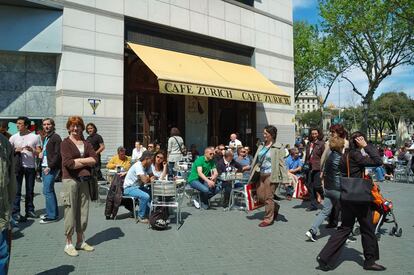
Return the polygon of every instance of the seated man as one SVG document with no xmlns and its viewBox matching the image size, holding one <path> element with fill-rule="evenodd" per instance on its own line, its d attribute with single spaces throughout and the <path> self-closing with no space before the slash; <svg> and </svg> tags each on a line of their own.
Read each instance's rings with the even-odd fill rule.
<svg viewBox="0 0 414 275">
<path fill-rule="evenodd" d="M 285 163 L 285 165 L 288 170 L 288 176 L 291 180 L 290 184 L 287 189 L 286 193 L 286 199 L 291 200 L 294 191 L 297 185 L 298 181 L 298 175 L 301 171 L 303 164 L 302 160 L 299 156 L 299 152 L 298 148 L 294 147 L 294 148 L 290 149 L 290 155 L 286 158 Z"/>
<path fill-rule="evenodd" d="M 225 150 L 225 146 L 222 144 L 218 145 L 215 149 L 214 160 L 217 165 L 217 163 L 218 161 L 223 158 L 224 152 Z"/>
<path fill-rule="evenodd" d="M 191 172 L 188 178 L 188 181 L 191 187 L 195 189 L 200 191 L 201 206 L 204 210 L 209 208 L 209 199 L 216 195 L 220 190 L 216 184 L 216 180 L 218 175 L 215 163 L 213 159 L 214 153 L 214 148 L 210 147 L 207 147 L 204 152 L 204 156 L 198 157 L 193 164 Z M 195 208 L 198 208 L 198 202 L 194 201 Z"/>
<path fill-rule="evenodd" d="M 134 197 L 139 199 L 139 209 L 137 214 L 139 222 L 144 223 L 148 223 L 148 219 L 146 217 L 148 214 L 149 208 L 148 204 L 150 200 L 150 189 L 145 185 L 150 185 L 155 179 L 152 173 L 151 166 L 153 157 L 152 153 L 148 151 L 144 151 L 141 156 L 139 160 L 129 169 L 126 175 L 124 182 L 124 195 Z"/>
<path fill-rule="evenodd" d="M 226 172 L 232 172 L 233 170 L 237 170 L 237 172 L 243 172 L 249 169 L 251 167 L 248 165 L 243 166 L 233 158 L 233 154 L 232 150 L 228 150 L 224 152 L 224 157 L 218 161 L 217 166 L 218 173 L 219 175 Z M 231 182 L 227 181 L 223 181 L 222 184 L 222 188 L 224 188 L 224 199 L 223 203 L 225 206 L 228 205 L 230 194 L 232 187 Z"/>
<path fill-rule="evenodd" d="M 126 155 L 126 150 L 124 147 L 120 146 L 117 150 L 117 155 L 114 155 L 110 160 L 106 166 L 109 169 L 115 169 L 119 170 L 116 168 L 120 167 L 120 172 L 128 171 L 131 166 L 131 157 L 127 156 Z"/>
</svg>

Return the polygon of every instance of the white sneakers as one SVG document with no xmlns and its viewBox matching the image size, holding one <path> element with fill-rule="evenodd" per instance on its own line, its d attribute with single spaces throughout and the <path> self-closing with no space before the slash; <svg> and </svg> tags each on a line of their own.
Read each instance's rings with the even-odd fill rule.
<svg viewBox="0 0 414 275">
<path fill-rule="evenodd" d="M 193 203 L 195 207 L 195 208 L 200 209 L 200 203 L 195 199 L 193 199 Z"/>
<path fill-rule="evenodd" d="M 68 255 L 72 257 L 75 257 L 79 255 L 77 251 L 73 245 L 74 244 L 67 244 L 65 247 L 64 252 Z"/>
<path fill-rule="evenodd" d="M 75 257 L 79 255 L 78 251 L 76 250 L 82 250 L 87 252 L 91 252 L 95 250 L 94 247 L 91 246 L 85 242 L 81 243 L 83 244 L 78 244 L 77 243 L 76 248 L 72 245 L 74 244 L 66 244 L 65 249 L 64 247 L 64 252 L 68 255 L 72 257 Z"/>
</svg>

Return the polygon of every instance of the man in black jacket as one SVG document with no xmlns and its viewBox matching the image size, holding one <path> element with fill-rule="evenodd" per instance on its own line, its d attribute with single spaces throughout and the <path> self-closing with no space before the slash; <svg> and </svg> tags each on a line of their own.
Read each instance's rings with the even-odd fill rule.
<svg viewBox="0 0 414 275">
<path fill-rule="evenodd" d="M 57 221 L 59 216 L 56 196 L 54 188 L 55 179 L 61 167 L 61 155 L 60 151 L 61 137 L 55 133 L 55 123 L 53 119 L 49 118 L 45 118 L 43 121 L 43 129 L 45 133 L 45 136 L 42 141 L 42 151 L 39 155 L 40 160 L 41 159 L 43 187 L 43 193 L 45 197 L 46 209 L 46 214 L 42 215 L 41 216 L 40 224 L 45 224 Z"/>
<path fill-rule="evenodd" d="M 227 172 L 231 172 L 235 169 L 239 172 L 243 172 L 248 170 L 250 166 L 244 166 L 244 167 L 236 161 L 235 161 L 233 157 L 234 157 L 232 150 L 227 150 L 222 158 L 218 160 L 216 165 L 218 173 L 221 174 Z M 232 187 L 231 182 L 225 181 L 222 182 L 222 187 L 224 190 L 224 198 L 223 205 L 226 206 L 228 205 L 230 195 Z"/>
</svg>

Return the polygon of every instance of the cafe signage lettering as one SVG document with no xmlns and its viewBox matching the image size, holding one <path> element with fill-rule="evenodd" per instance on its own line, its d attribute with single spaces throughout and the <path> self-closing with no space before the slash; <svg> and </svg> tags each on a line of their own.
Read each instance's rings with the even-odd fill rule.
<svg viewBox="0 0 414 275">
<path fill-rule="evenodd" d="M 216 87 L 212 86 L 187 83 L 175 82 L 171 81 L 159 80 L 160 93 L 181 95 L 185 95 L 202 96 L 236 100 L 256 102 L 287 105 L 290 105 L 291 101 L 289 96 L 283 96 L 263 93 L 248 91 L 233 89 Z"/>
</svg>

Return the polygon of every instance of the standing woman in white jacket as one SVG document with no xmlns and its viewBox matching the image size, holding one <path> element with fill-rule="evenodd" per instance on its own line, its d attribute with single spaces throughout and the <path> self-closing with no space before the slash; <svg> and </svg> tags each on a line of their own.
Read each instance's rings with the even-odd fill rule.
<svg viewBox="0 0 414 275">
<path fill-rule="evenodd" d="M 167 156 L 168 164 L 168 175 L 171 176 L 174 174 L 173 169 L 176 162 L 181 161 L 185 152 L 185 147 L 184 142 L 181 136 L 179 129 L 175 127 L 172 127 L 170 133 L 170 137 L 168 140 Z"/>
</svg>

